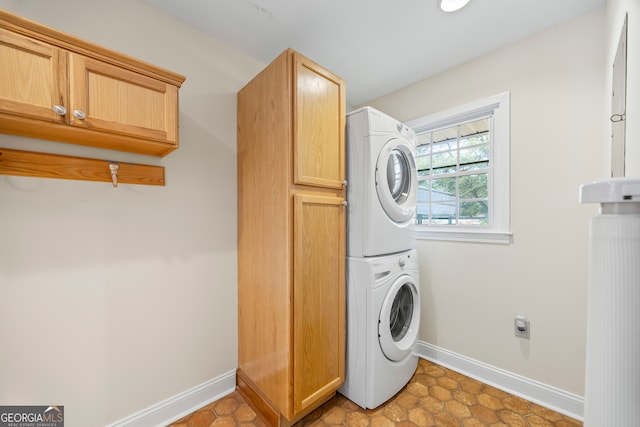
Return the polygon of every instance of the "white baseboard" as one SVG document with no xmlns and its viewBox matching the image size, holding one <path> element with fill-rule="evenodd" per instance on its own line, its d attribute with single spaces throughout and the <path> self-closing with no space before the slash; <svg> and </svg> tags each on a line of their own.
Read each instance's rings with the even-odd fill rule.
<svg viewBox="0 0 640 427">
<path fill-rule="evenodd" d="M 416 352 L 418 356 L 502 390 L 581 421 L 583 421 L 584 407 L 584 401 L 583 397 L 536 381 L 464 356 L 419 340 L 416 345 Z"/>
<path fill-rule="evenodd" d="M 212 379 L 202 384 L 156 404 L 141 411 L 107 426 L 108 427 L 163 427 L 191 413 L 200 408 L 233 392 L 236 386 L 236 373 L 235 369 L 222 375 Z"/>
<path fill-rule="evenodd" d="M 416 354 L 420 357 L 510 393 L 583 422 L 584 406 L 583 397 L 562 390 L 464 356 L 419 340 L 416 345 Z M 236 371 L 232 370 L 191 389 L 158 403 L 130 416 L 109 425 L 106 427 L 163 427 L 191 413 L 200 408 L 233 392 L 236 387 Z"/>
</svg>

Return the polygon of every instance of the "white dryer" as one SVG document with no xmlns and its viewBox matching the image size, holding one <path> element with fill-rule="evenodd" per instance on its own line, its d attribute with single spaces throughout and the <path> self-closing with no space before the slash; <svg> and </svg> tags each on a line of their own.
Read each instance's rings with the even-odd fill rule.
<svg viewBox="0 0 640 427">
<path fill-rule="evenodd" d="M 376 256 L 404 251 L 415 248 L 416 240 L 413 232 L 417 195 L 416 144 L 416 136 L 414 131 L 395 119 L 371 107 L 363 107 L 347 115 L 346 125 L 347 131 L 347 197 L 349 201 L 347 215 L 347 255 L 358 257 Z"/>
<path fill-rule="evenodd" d="M 392 397 L 408 383 L 417 368 L 418 358 L 414 351 L 419 327 L 420 315 L 419 275 L 417 254 L 415 249 L 398 254 L 370 258 L 347 257 L 347 357 L 345 382 L 338 392 L 363 408 L 375 408 Z"/>
</svg>

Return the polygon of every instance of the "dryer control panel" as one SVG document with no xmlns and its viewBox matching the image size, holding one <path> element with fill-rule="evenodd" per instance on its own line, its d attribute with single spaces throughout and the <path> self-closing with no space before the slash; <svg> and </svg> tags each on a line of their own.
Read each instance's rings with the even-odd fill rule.
<svg viewBox="0 0 640 427">
<path fill-rule="evenodd" d="M 370 133 L 390 133 L 402 136 L 415 145 L 416 137 L 414 130 L 410 128 L 403 123 L 384 113 L 372 107 L 367 106 L 347 114 L 350 118 L 348 126 L 357 126 L 361 132 Z"/>
</svg>

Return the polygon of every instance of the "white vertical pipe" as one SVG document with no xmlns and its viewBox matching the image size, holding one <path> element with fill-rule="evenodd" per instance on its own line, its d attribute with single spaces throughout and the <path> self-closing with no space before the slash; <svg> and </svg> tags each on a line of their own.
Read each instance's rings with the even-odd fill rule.
<svg viewBox="0 0 640 427">
<path fill-rule="evenodd" d="M 589 292 L 588 297 L 587 346 L 584 427 L 640 427 L 640 203 L 603 203 L 601 214 L 591 220 Z"/>
</svg>

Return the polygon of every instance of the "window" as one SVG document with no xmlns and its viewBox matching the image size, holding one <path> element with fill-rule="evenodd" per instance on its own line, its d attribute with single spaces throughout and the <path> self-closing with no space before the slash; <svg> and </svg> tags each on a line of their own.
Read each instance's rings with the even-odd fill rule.
<svg viewBox="0 0 640 427">
<path fill-rule="evenodd" d="M 504 93 L 449 110 L 407 122 L 417 133 L 418 197 L 416 215 L 417 238 L 445 240 L 477 241 L 497 243 L 510 243 L 511 239 L 509 228 L 509 93 Z"/>
<path fill-rule="evenodd" d="M 488 198 L 491 169 L 490 158 L 490 116 L 484 118 L 435 130 L 422 132 L 418 135 L 417 148 L 418 193 L 416 224 L 489 226 Z"/>
</svg>

